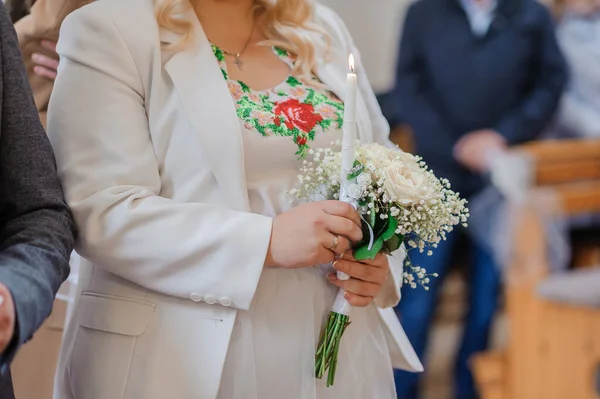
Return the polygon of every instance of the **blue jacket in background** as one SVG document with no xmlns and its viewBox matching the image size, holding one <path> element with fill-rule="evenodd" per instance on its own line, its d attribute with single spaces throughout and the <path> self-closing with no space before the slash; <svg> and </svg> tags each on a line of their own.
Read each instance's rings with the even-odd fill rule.
<svg viewBox="0 0 600 399">
<path fill-rule="evenodd" d="M 503 135 L 509 144 L 518 144 L 535 138 L 545 127 L 553 116 L 567 78 L 566 66 L 556 41 L 553 22 L 546 8 L 534 0 L 499 0 L 494 19 L 487 34 L 481 37 L 475 36 L 459 0 L 420 0 L 409 9 L 401 42 L 397 73 L 397 83 L 394 94 L 400 118 L 413 128 L 417 152 L 437 174 L 448 178 L 456 191 L 468 196 L 483 188 L 483 178 L 471 173 L 455 161 L 452 153 L 454 144 L 465 134 L 478 129 L 493 129 Z"/>
</svg>

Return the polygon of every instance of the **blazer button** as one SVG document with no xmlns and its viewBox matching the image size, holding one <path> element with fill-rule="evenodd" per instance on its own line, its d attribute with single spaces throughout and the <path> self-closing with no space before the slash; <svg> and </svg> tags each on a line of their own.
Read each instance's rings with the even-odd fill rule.
<svg viewBox="0 0 600 399">
<path fill-rule="evenodd" d="M 232 305 L 232 300 L 230 298 L 224 297 L 220 299 L 220 304 L 223 306 L 228 307 Z"/>
<path fill-rule="evenodd" d="M 210 295 L 206 295 L 205 299 L 204 299 L 207 304 L 211 304 L 211 305 L 216 303 L 216 298 L 214 296 Z"/>
<path fill-rule="evenodd" d="M 202 297 L 201 295 L 196 293 L 192 293 L 191 295 L 190 293 L 190 299 L 195 302 L 199 302 L 202 301 Z"/>
</svg>

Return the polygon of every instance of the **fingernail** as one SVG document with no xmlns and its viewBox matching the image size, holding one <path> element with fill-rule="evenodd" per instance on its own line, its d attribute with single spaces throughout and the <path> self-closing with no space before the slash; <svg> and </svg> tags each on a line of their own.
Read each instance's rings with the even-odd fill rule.
<svg viewBox="0 0 600 399">
<path fill-rule="evenodd" d="M 341 264 L 337 261 L 336 260 L 333 264 L 333 267 L 337 270 L 342 270 L 343 268 L 343 264 Z"/>
<path fill-rule="evenodd" d="M 37 53 L 33 53 L 31 57 L 33 61 L 34 60 L 35 61 L 39 61 L 40 57 L 41 56 Z"/>
<path fill-rule="evenodd" d="M 0 294 L 0 306 L 3 304 L 4 300 L 4 296 L 1 296 Z"/>
</svg>

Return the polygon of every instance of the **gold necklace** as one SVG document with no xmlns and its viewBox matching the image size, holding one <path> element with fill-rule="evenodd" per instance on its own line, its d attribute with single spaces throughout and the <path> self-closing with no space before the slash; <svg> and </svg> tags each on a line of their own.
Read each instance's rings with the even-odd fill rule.
<svg viewBox="0 0 600 399">
<path fill-rule="evenodd" d="M 233 57 L 234 57 L 234 61 L 233 61 L 238 70 L 240 71 L 242 70 L 243 62 L 241 59 L 241 57 L 248 47 L 252 38 L 253 33 L 254 29 L 254 23 L 253 25 L 248 38 L 244 46 L 240 52 L 235 53 L 227 51 L 224 49 L 222 49 L 223 53 L 228 56 Z"/>
</svg>

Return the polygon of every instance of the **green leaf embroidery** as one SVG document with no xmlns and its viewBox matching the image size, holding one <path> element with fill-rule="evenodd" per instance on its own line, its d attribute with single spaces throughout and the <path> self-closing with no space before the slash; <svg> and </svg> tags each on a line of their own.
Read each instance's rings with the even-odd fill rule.
<svg viewBox="0 0 600 399">
<path fill-rule="evenodd" d="M 310 104 L 315 104 L 314 100 L 315 96 L 315 90 L 313 89 L 308 89 L 308 94 L 306 98 L 305 103 Z"/>
<path fill-rule="evenodd" d="M 221 69 L 222 74 L 225 80 L 228 80 L 228 76 L 227 72 L 223 69 Z"/>
<path fill-rule="evenodd" d="M 323 129 L 324 130 L 328 130 L 330 127 L 332 123 L 332 120 L 330 119 L 324 119 L 320 121 L 319 124 Z"/>
<path fill-rule="evenodd" d="M 249 93 L 251 92 L 251 90 L 246 84 L 241 81 L 238 81 L 238 83 L 239 83 L 241 87 L 244 92 Z"/>
<path fill-rule="evenodd" d="M 274 47 L 274 49 L 278 56 L 282 57 L 286 57 L 288 56 L 288 52 L 285 50 L 279 47 Z"/>
<path fill-rule="evenodd" d="M 286 81 L 287 85 L 288 83 L 291 87 L 295 87 L 301 85 L 303 84 L 295 78 L 296 77 L 290 76 Z"/>
<path fill-rule="evenodd" d="M 220 48 L 213 44 L 211 44 L 212 49 L 216 59 L 220 62 L 220 63 L 225 62 L 225 58 L 224 54 Z"/>
<path fill-rule="evenodd" d="M 326 103 L 332 105 L 334 105 L 332 101 L 330 101 L 328 97 L 325 95 L 321 93 L 315 92 L 317 91 L 312 90 L 313 92 L 313 104 L 317 105 L 322 103 Z"/>
</svg>

